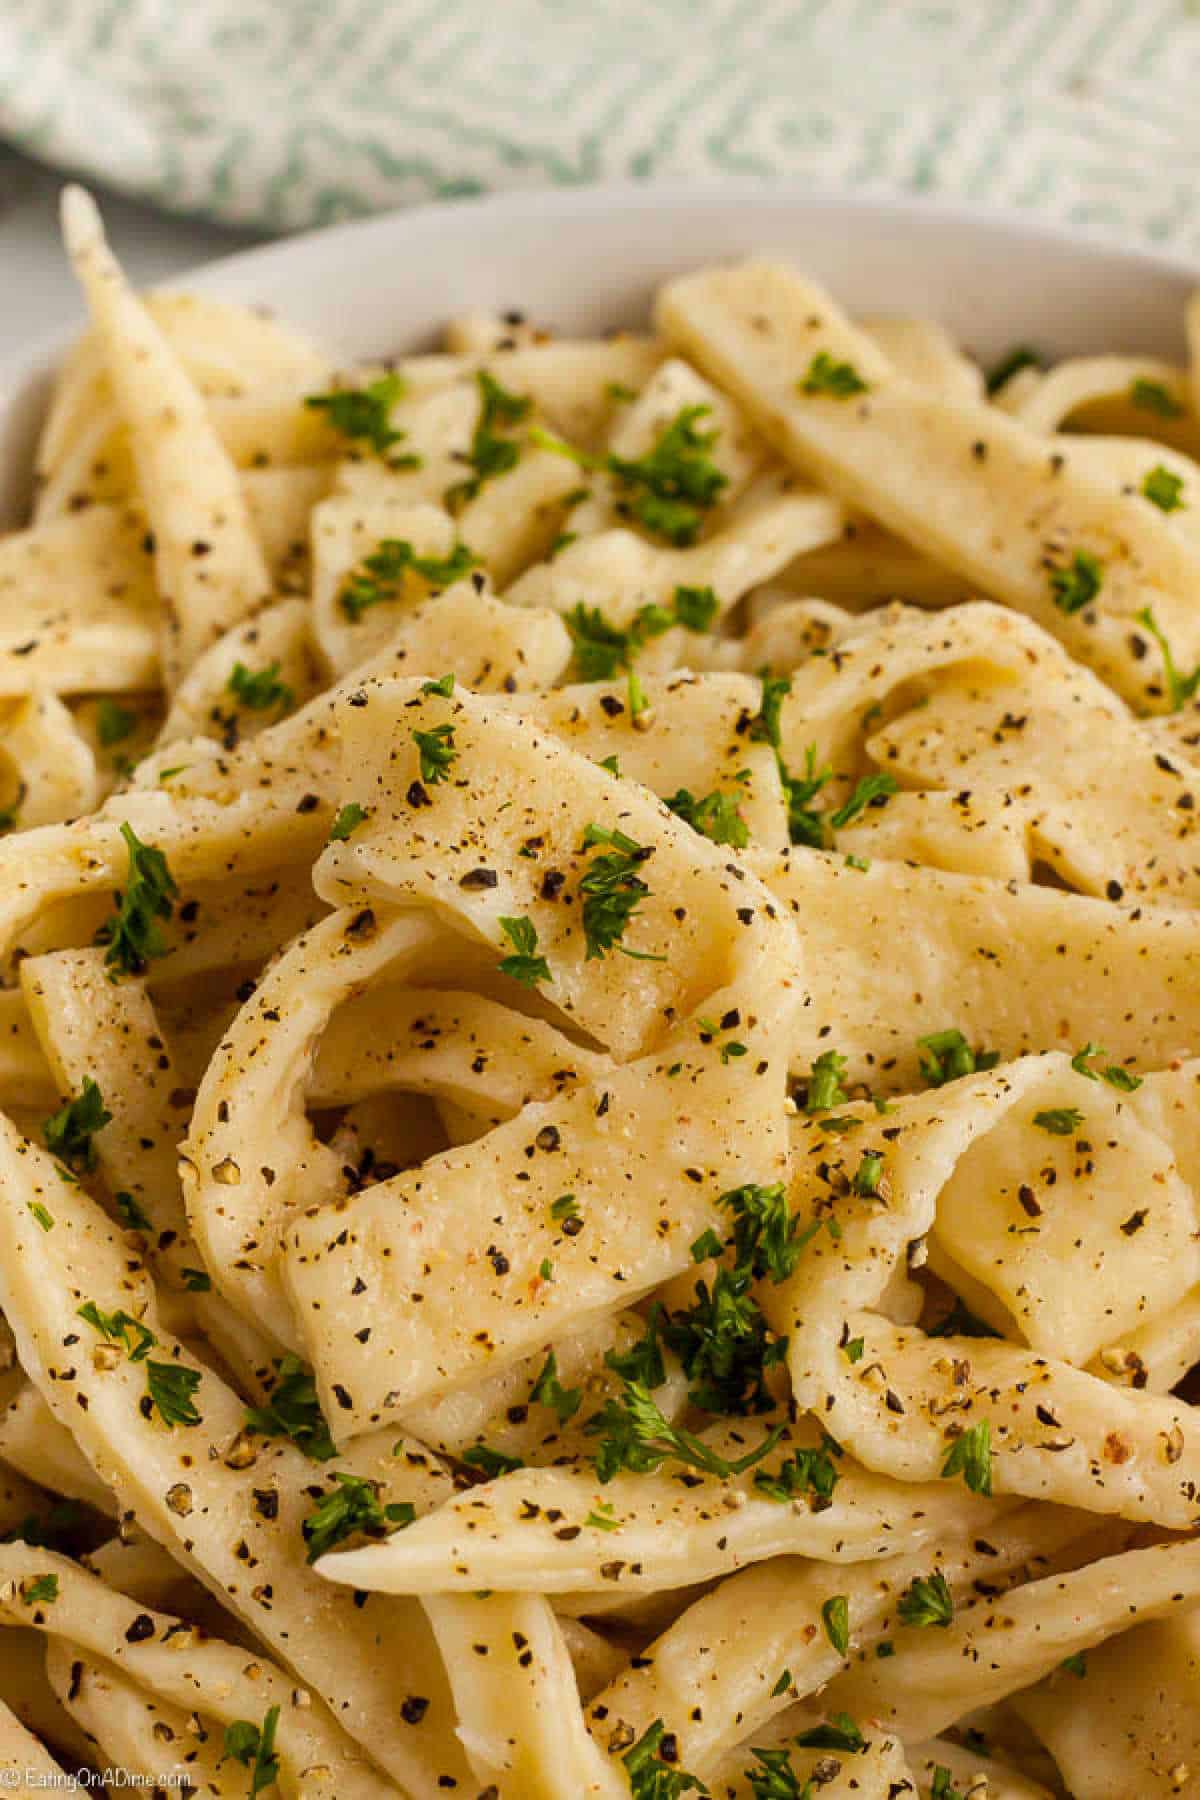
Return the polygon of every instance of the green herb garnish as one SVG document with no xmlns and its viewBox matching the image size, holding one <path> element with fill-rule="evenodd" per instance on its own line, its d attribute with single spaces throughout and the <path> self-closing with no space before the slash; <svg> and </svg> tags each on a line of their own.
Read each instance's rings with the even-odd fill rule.
<svg viewBox="0 0 1200 1800">
<path fill-rule="evenodd" d="M 292 688 L 278 679 L 281 665 L 278 660 L 274 660 L 266 668 L 252 673 L 240 660 L 235 663 L 227 684 L 228 689 L 242 706 L 250 710 L 262 711 L 274 709 L 287 710 L 293 706 L 295 697 Z"/>
<path fill-rule="evenodd" d="M 622 1761 L 628 1774 L 632 1800 L 677 1800 L 688 1791 L 708 1796 L 711 1790 L 697 1777 L 677 1767 L 678 1752 L 674 1734 L 668 1733 L 662 1720 L 658 1718 L 623 1756 Z"/>
<path fill-rule="evenodd" d="M 938 1570 L 932 1576 L 915 1578 L 901 1597 L 898 1606 L 898 1617 L 904 1624 L 915 1627 L 948 1627 L 953 1620 L 955 1609 L 953 1597 L 944 1575 Z"/>
<path fill-rule="evenodd" d="M 986 1052 L 970 1046 L 961 1031 L 954 1027 L 918 1038 L 920 1073 L 929 1086 L 936 1087 L 970 1074 L 989 1070 L 999 1063 L 999 1053 Z"/>
<path fill-rule="evenodd" d="M 828 351 L 822 350 L 814 356 L 805 377 L 797 385 L 801 393 L 806 395 L 823 394 L 838 398 L 846 398 L 869 391 L 868 385 L 850 362 L 836 360 Z"/>
<path fill-rule="evenodd" d="M 1186 504 L 1182 498 L 1184 484 L 1182 479 L 1160 463 L 1147 473 L 1142 483 L 1141 491 L 1143 496 L 1165 513 L 1186 508 Z"/>
<path fill-rule="evenodd" d="M 1100 1046 L 1090 1041 L 1071 1057 L 1071 1067 L 1077 1073 L 1091 1080 L 1102 1080 L 1119 1091 L 1131 1092 L 1142 1086 L 1142 1078 L 1119 1066 L 1110 1064 L 1098 1069 L 1088 1066 L 1096 1057 L 1103 1057 L 1108 1053 Z"/>
<path fill-rule="evenodd" d="M 990 1423 L 985 1419 L 956 1438 L 948 1451 L 940 1472 L 943 1479 L 961 1474 L 971 1492 L 989 1497 L 992 1492 L 992 1456 Z"/>
<path fill-rule="evenodd" d="M 986 390 L 989 395 L 996 393 L 1016 374 L 1027 367 L 1040 368 L 1042 364 L 1040 354 L 1028 346 L 1019 344 L 1009 351 L 988 373 L 986 379 Z"/>
<path fill-rule="evenodd" d="M 327 394 L 308 396 L 305 401 L 306 408 L 324 412 L 330 425 L 349 441 L 364 443 L 381 458 L 406 436 L 405 431 L 393 429 L 390 423 L 392 409 L 405 392 L 405 383 L 399 374 L 390 371 L 362 388 L 341 389 Z M 420 459 L 406 454 L 398 458 L 387 458 L 393 468 L 418 467 Z"/>
<path fill-rule="evenodd" d="M 80 1093 L 69 1101 L 56 1113 L 43 1122 L 43 1136 L 47 1148 L 76 1173 L 90 1172 L 95 1168 L 97 1159 L 92 1137 L 112 1120 L 113 1114 L 105 1108 L 100 1088 L 90 1076 L 85 1076 Z"/>
<path fill-rule="evenodd" d="M 360 1534 L 375 1538 L 386 1535 L 388 1524 L 394 1524 L 402 1528 L 412 1522 L 415 1515 L 410 1503 L 403 1502 L 383 1504 L 379 1496 L 379 1484 L 342 1471 L 332 1474 L 336 1486 L 316 1506 L 302 1523 L 302 1534 L 307 1545 L 307 1560 L 310 1564 L 350 1536 Z"/>
<path fill-rule="evenodd" d="M 417 556 L 409 540 L 383 539 L 371 554 L 365 557 L 348 578 L 339 595 L 339 605 L 352 623 L 357 623 L 365 612 L 374 606 L 401 598 L 407 573 L 412 572 L 434 587 L 443 588 L 458 580 L 475 566 L 478 560 L 464 543 L 457 543 L 447 558 Z"/>
<path fill-rule="evenodd" d="M 547 959 L 538 953 L 538 935 L 531 918 L 501 917 L 498 922 L 503 933 L 513 947 L 513 953 L 502 959 L 498 966 L 499 972 L 529 987 L 535 987 L 539 981 L 553 981 Z"/>
<path fill-rule="evenodd" d="M 1147 606 L 1135 615 L 1136 620 L 1148 630 L 1159 646 L 1162 656 L 1169 699 L 1172 711 L 1178 711 L 1193 698 L 1200 686 L 1200 664 L 1188 675 L 1183 675 L 1176 664 L 1167 639 L 1156 622 L 1152 609 Z"/>
<path fill-rule="evenodd" d="M 367 811 L 356 802 L 350 802 L 339 809 L 330 831 L 330 841 L 338 842 L 347 841 L 355 830 L 367 817 Z"/>
<path fill-rule="evenodd" d="M 524 421 L 532 406 L 531 398 L 510 393 L 486 369 L 475 372 L 480 395 L 480 406 L 470 449 L 462 459 L 474 471 L 470 477 L 450 487 L 444 495 L 445 504 L 452 513 L 477 496 L 486 482 L 511 470 L 519 461 L 520 447 L 517 441 L 500 433 Z"/>
<path fill-rule="evenodd" d="M 120 828 L 128 853 L 128 871 L 125 889 L 119 899 L 115 918 L 99 930 L 96 941 L 108 946 L 105 961 L 115 974 L 141 974 L 150 960 L 164 955 L 167 948 L 156 920 L 170 918 L 173 912 L 173 899 L 178 890 L 162 851 L 141 842 L 129 824 L 124 822 Z"/>
<path fill-rule="evenodd" d="M 163 1423 L 170 1427 L 177 1425 L 191 1427 L 201 1424 L 201 1415 L 194 1405 L 192 1397 L 201 1384 L 201 1373 L 180 1364 L 149 1361 L 146 1365 L 148 1394 L 151 1405 L 156 1409 Z"/>
<path fill-rule="evenodd" d="M 332 1459 L 337 1452 L 319 1402 L 315 1380 L 311 1370 L 294 1354 L 288 1353 L 276 1363 L 277 1379 L 263 1405 L 247 1408 L 243 1427 L 250 1433 L 270 1438 L 289 1438 L 312 1460 L 322 1462 Z"/>
<path fill-rule="evenodd" d="M 421 779 L 429 785 L 437 785 L 449 779 L 449 773 L 458 755 L 454 740 L 455 727 L 447 722 L 433 727 L 430 731 L 413 730 L 412 737 L 419 751 Z"/>
<path fill-rule="evenodd" d="M 1174 398 L 1164 384 L 1138 377 L 1132 382 L 1129 392 L 1130 401 L 1136 408 L 1153 413 L 1162 418 L 1182 418 L 1185 409 Z"/>
<path fill-rule="evenodd" d="M 277 1782 L 280 1768 L 279 1757 L 275 1749 L 276 1733 L 281 1708 L 276 1704 L 267 1711 L 261 1727 L 249 1721 L 235 1720 L 224 1731 L 222 1762 L 229 1757 L 251 1770 L 251 1784 L 247 1794 L 250 1800 Z"/>
<path fill-rule="evenodd" d="M 558 1378 L 556 1354 L 552 1349 L 548 1354 L 545 1362 L 530 1390 L 530 1400 L 546 1406 L 554 1411 L 561 1425 L 565 1425 L 580 1408 L 584 1391 L 580 1388 L 564 1388 Z"/>
<path fill-rule="evenodd" d="M 633 461 L 609 454 L 606 467 L 632 496 L 626 504 L 634 519 L 652 534 L 662 536 L 677 548 L 693 545 L 700 532 L 704 512 L 714 505 L 729 480 L 709 454 L 718 437 L 717 431 L 698 431 L 696 422 L 712 411 L 706 404 L 685 406 L 644 456 Z"/>
<path fill-rule="evenodd" d="M 1085 550 L 1076 550 L 1069 565 L 1052 567 L 1049 574 L 1049 582 L 1054 603 L 1057 608 L 1070 616 L 1077 613 L 1090 603 L 1101 590 L 1103 579 L 1103 565 L 1095 555 Z"/>
<path fill-rule="evenodd" d="M 1039 1111 L 1034 1115 L 1033 1123 L 1050 1134 L 1060 1136 L 1069 1136 L 1083 1124 L 1083 1113 L 1074 1108 L 1056 1108 Z"/>
</svg>

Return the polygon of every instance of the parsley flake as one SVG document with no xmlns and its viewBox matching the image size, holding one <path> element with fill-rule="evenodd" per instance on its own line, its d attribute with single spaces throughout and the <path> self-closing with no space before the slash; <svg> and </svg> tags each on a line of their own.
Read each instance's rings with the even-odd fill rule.
<svg viewBox="0 0 1200 1800">
<path fill-rule="evenodd" d="M 631 497 L 626 505 L 636 522 L 653 535 L 661 536 L 676 547 L 689 547 L 699 536 L 704 512 L 715 504 L 729 480 L 709 455 L 719 433 L 697 429 L 697 421 L 712 412 L 705 403 L 685 406 L 644 456 L 633 461 L 610 454 L 606 462 L 609 470 Z"/>
<path fill-rule="evenodd" d="M 320 1405 L 313 1373 L 297 1355 L 289 1353 L 275 1363 L 277 1378 L 262 1406 L 248 1407 L 243 1428 L 249 1433 L 269 1438 L 289 1438 L 312 1460 L 320 1462 L 331 1460 L 337 1452 Z"/>
<path fill-rule="evenodd" d="M 600 1412 L 586 1421 L 585 1432 L 601 1437 L 595 1460 L 598 1478 L 605 1483 L 624 1469 L 637 1473 L 655 1472 L 665 1461 L 674 1460 L 705 1473 L 725 1478 L 742 1473 L 771 1452 L 784 1427 L 775 1427 L 756 1447 L 737 1460 L 729 1461 L 687 1430 L 670 1425 L 643 1384 L 627 1380 L 620 1399 L 610 1398 Z"/>
<path fill-rule="evenodd" d="M 847 1059 L 831 1048 L 820 1054 L 814 1062 L 808 1080 L 804 1106 L 805 1113 L 812 1114 L 826 1110 L 849 1100 L 849 1094 L 842 1084 L 847 1066 Z"/>
<path fill-rule="evenodd" d="M 403 592 L 406 577 L 410 571 L 435 588 L 446 588 L 471 570 L 478 560 L 465 544 L 457 542 L 448 557 L 442 558 L 418 556 L 409 540 L 382 539 L 372 553 L 362 560 L 348 578 L 339 595 L 339 605 L 352 623 L 358 623 L 364 613 L 376 605 L 397 600 Z"/>
<path fill-rule="evenodd" d="M 1142 1078 L 1118 1065 L 1109 1065 L 1098 1069 L 1088 1066 L 1096 1057 L 1103 1057 L 1108 1053 L 1100 1046 L 1090 1041 L 1071 1057 L 1071 1067 L 1077 1073 L 1091 1080 L 1102 1080 L 1119 1091 L 1131 1092 L 1142 1086 Z"/>
<path fill-rule="evenodd" d="M 242 706 L 250 710 L 263 711 L 275 709 L 286 711 L 293 706 L 295 697 L 292 688 L 278 679 L 281 665 L 277 659 L 258 672 L 251 672 L 240 660 L 235 663 L 227 684 L 228 689 Z"/>
<path fill-rule="evenodd" d="M 930 1790 L 930 1800 L 965 1800 L 959 1790 L 954 1785 L 951 1771 L 943 1765 L 934 1765 Z"/>
<path fill-rule="evenodd" d="M 194 1427 L 202 1422 L 201 1415 L 195 1406 L 192 1397 L 201 1384 L 202 1374 L 181 1364 L 150 1361 L 146 1363 L 148 1396 L 151 1404 L 157 1410 L 162 1422 L 170 1428 L 175 1426 Z"/>
<path fill-rule="evenodd" d="M 1168 470 L 1164 465 L 1158 464 L 1146 474 L 1141 487 L 1142 495 L 1162 511 L 1166 513 L 1187 508 L 1182 496 L 1184 484 L 1182 478 Z"/>
<path fill-rule="evenodd" d="M 1188 675 L 1183 675 L 1176 664 L 1168 641 L 1158 625 L 1151 608 L 1145 607 L 1135 615 L 1137 621 L 1147 629 L 1158 644 L 1162 656 L 1169 699 L 1172 711 L 1178 711 L 1194 697 L 1200 685 L 1200 664 Z"/>
<path fill-rule="evenodd" d="M 792 1766 L 790 1749 L 783 1747 L 772 1749 L 751 1747 L 750 1752 L 757 1760 L 759 1768 L 743 1770 L 744 1778 L 748 1782 L 753 1800 L 816 1800 L 817 1791 L 813 1781 L 807 1779 L 802 1785 Z"/>
<path fill-rule="evenodd" d="M 583 850 L 604 844 L 611 847 L 607 853 L 594 858 L 578 884 L 583 903 L 581 915 L 586 944 L 586 960 L 599 959 L 613 949 L 639 960 L 666 961 L 666 956 L 632 950 L 621 941 L 631 920 L 636 916 L 642 899 L 651 891 L 636 871 L 653 855 L 653 846 L 641 846 L 618 829 L 609 830 L 590 823 L 584 831 Z"/>
<path fill-rule="evenodd" d="M 59 1596 L 59 1577 L 53 1573 L 46 1573 L 38 1576 L 31 1581 L 22 1583 L 20 1591 L 23 1604 L 28 1607 L 41 1603 L 53 1603 Z"/>
<path fill-rule="evenodd" d="M 577 1412 L 582 1402 L 583 1392 L 581 1388 L 565 1388 L 558 1379 L 556 1354 L 552 1349 L 548 1354 L 545 1362 L 530 1390 L 530 1401 L 544 1405 L 555 1412 L 560 1425 L 565 1425 Z"/>
<path fill-rule="evenodd" d="M 402 1528 L 413 1522 L 416 1513 L 409 1502 L 383 1504 L 379 1496 L 379 1483 L 338 1470 L 332 1474 L 336 1486 L 317 1504 L 302 1523 L 301 1530 L 307 1546 L 307 1560 L 310 1564 L 349 1537 L 360 1534 L 373 1538 L 386 1536 L 389 1523 Z"/>
<path fill-rule="evenodd" d="M 1074 1108 L 1044 1109 L 1034 1114 L 1033 1124 L 1053 1135 L 1069 1136 L 1083 1124 L 1083 1113 Z"/>
<path fill-rule="evenodd" d="M 256 1796 L 277 1782 L 280 1770 L 279 1757 L 275 1749 L 276 1733 L 281 1708 L 275 1704 L 266 1713 L 261 1727 L 249 1721 L 235 1719 L 224 1731 L 222 1760 L 233 1759 L 251 1770 L 251 1782 L 247 1800 L 255 1800 Z"/>
<path fill-rule="evenodd" d="M 961 1031 L 954 1027 L 918 1038 L 919 1061 L 922 1077 L 928 1085 L 935 1088 L 967 1075 L 989 1070 L 999 1063 L 999 1054 L 971 1048 Z"/>
<path fill-rule="evenodd" d="M 1086 550 L 1076 550 L 1069 565 L 1050 567 L 1049 582 L 1055 607 L 1069 615 L 1074 615 L 1090 603 L 1100 591 L 1103 583 L 1103 565 L 1095 555 Z"/>
<path fill-rule="evenodd" d="M 1137 377 L 1131 384 L 1129 395 L 1132 406 L 1153 413 L 1162 418 L 1178 418 L 1184 415 L 1185 408 L 1178 403 L 1163 383 Z"/>
<path fill-rule="evenodd" d="M 801 1497 L 808 1498 L 814 1511 L 825 1510 L 829 1506 L 840 1475 L 834 1459 L 833 1439 L 825 1438 L 819 1447 L 795 1450 L 774 1473 L 759 1470 L 753 1482 L 756 1490 L 777 1503 L 785 1504 Z"/>
<path fill-rule="evenodd" d="M 455 727 L 448 723 L 442 723 L 427 731 L 413 729 L 412 738 L 419 751 L 421 780 L 430 785 L 437 785 L 449 779 L 449 773 L 458 755 L 454 742 Z"/>
<path fill-rule="evenodd" d="M 323 412 L 332 428 L 352 442 L 365 444 L 376 454 L 383 457 L 406 436 L 406 432 L 392 428 L 390 421 L 392 409 L 405 392 L 405 382 L 399 374 L 390 371 L 362 388 L 341 389 L 327 394 L 307 396 L 304 405 L 311 410 Z M 398 458 L 387 457 L 391 467 L 398 468 L 419 466 L 420 459 L 406 454 Z"/>
<path fill-rule="evenodd" d="M 962 1474 L 969 1491 L 989 1497 L 992 1492 L 992 1456 L 990 1423 L 986 1419 L 958 1436 L 949 1448 L 940 1472 L 943 1479 Z"/>
<path fill-rule="evenodd" d="M 56 1113 L 43 1122 L 43 1136 L 47 1148 L 76 1173 L 90 1172 L 95 1168 L 97 1159 L 92 1137 L 112 1120 L 113 1115 L 105 1106 L 100 1088 L 90 1076 L 85 1076 L 80 1093 L 68 1102 Z"/>
<path fill-rule="evenodd" d="M 511 470 L 519 461 L 520 447 L 515 440 L 500 433 L 521 423 L 527 417 L 532 405 L 531 397 L 509 393 L 487 370 L 478 370 L 475 376 L 480 395 L 480 405 L 471 445 L 462 460 L 474 471 L 470 477 L 446 490 L 444 502 L 452 514 L 477 496 L 486 482 Z"/>
<path fill-rule="evenodd" d="M 339 809 L 330 831 L 330 842 L 343 842 L 348 840 L 354 831 L 368 816 L 367 811 L 356 802 L 350 802 Z"/>
<path fill-rule="evenodd" d="M 795 1740 L 797 1747 L 837 1750 L 853 1753 L 861 1751 L 865 1746 L 865 1740 L 860 1729 L 850 1715 L 844 1712 L 835 1712 L 826 1723 L 798 1735 Z"/>
<path fill-rule="evenodd" d="M 524 917 L 501 917 L 498 922 L 503 933 L 513 947 L 513 952 L 498 963 L 499 972 L 529 987 L 535 987 L 539 981 L 552 981 L 551 971 L 545 957 L 538 954 L 538 935 L 532 919 Z"/>
<path fill-rule="evenodd" d="M 134 1195 L 126 1191 L 120 1191 L 115 1194 L 115 1203 L 122 1221 L 128 1229 L 140 1231 L 151 1231 L 152 1223 L 136 1199 Z"/>
<path fill-rule="evenodd" d="M 156 1334 L 123 1309 L 107 1314 L 94 1301 L 88 1301 L 77 1309 L 77 1315 L 91 1325 L 108 1341 L 120 1345 L 131 1362 L 143 1361 L 157 1342 Z"/>
<path fill-rule="evenodd" d="M 1087 1662 L 1086 1653 L 1081 1651 L 1073 1654 L 1065 1658 L 1060 1665 L 1062 1669 L 1070 1673 L 1079 1679 L 1083 1679 L 1087 1673 Z"/>
<path fill-rule="evenodd" d="M 750 840 L 749 830 L 739 808 L 740 796 L 715 789 L 698 800 L 688 789 L 680 788 L 664 802 L 669 810 L 700 834 L 716 844 L 739 848 L 746 848 Z"/>
<path fill-rule="evenodd" d="M 986 390 L 989 395 L 996 393 L 1016 374 L 1027 368 L 1041 368 L 1042 362 L 1039 353 L 1027 345 L 1019 345 L 1013 347 L 986 375 Z"/>
<path fill-rule="evenodd" d="M 490 1480 L 523 1468 L 524 1464 L 521 1458 L 510 1456 L 482 1444 L 478 1444 L 465 1451 L 460 1459 L 466 1465 L 477 1468 Z"/>
<path fill-rule="evenodd" d="M 668 1733 L 662 1720 L 658 1718 L 623 1756 L 622 1761 L 628 1774 L 632 1800 L 678 1800 L 689 1791 L 707 1796 L 711 1792 L 700 1779 L 677 1767 L 678 1748 L 674 1733 Z"/>
<path fill-rule="evenodd" d="M 120 828 L 128 853 L 128 873 L 125 889 L 119 899 L 115 918 L 100 929 L 95 941 L 108 946 L 105 961 L 115 974 L 141 974 L 150 960 L 166 955 L 167 947 L 155 920 L 170 918 L 173 912 L 173 899 L 178 890 L 162 851 L 141 842 L 129 824 L 124 822 Z"/>
<path fill-rule="evenodd" d="M 850 1636 L 848 1599 L 845 1595 L 837 1595 L 826 1600 L 821 1607 L 821 1615 L 826 1634 L 832 1647 L 843 1657 L 848 1653 Z"/>
<path fill-rule="evenodd" d="M 869 391 L 869 386 L 849 362 L 836 360 L 828 351 L 822 350 L 814 356 L 805 377 L 797 385 L 800 392 L 806 395 L 823 394 L 838 398 L 846 398 Z"/>
<path fill-rule="evenodd" d="M 43 1231 L 47 1232 L 53 1229 L 55 1221 L 49 1211 L 41 1202 L 27 1202 L 27 1209 L 36 1222 Z"/>
<path fill-rule="evenodd" d="M 904 1624 L 915 1627 L 948 1627 L 953 1620 L 955 1609 L 953 1597 L 945 1577 L 939 1570 L 930 1577 L 916 1577 L 901 1597 L 898 1606 L 898 1616 Z"/>
<path fill-rule="evenodd" d="M 98 703 L 96 715 L 97 736 L 101 747 L 109 748 L 128 737 L 137 725 L 137 714 L 120 706 L 109 698 L 102 698 Z"/>
</svg>

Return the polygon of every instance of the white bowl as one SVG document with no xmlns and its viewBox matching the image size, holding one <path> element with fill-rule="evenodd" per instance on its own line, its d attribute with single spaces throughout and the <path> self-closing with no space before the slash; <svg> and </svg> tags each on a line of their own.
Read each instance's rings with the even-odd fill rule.
<svg viewBox="0 0 1200 1800">
<path fill-rule="evenodd" d="M 348 361 L 426 346 L 445 319 L 470 308 L 519 308 L 566 331 L 591 332 L 645 321 L 653 288 L 675 272 L 752 253 L 778 252 L 827 285 L 849 311 L 931 315 L 984 360 L 1029 341 L 1049 355 L 1117 350 L 1183 358 L 1183 305 L 1200 272 L 1181 260 L 1114 247 L 1030 218 L 879 195 L 821 193 L 779 184 L 612 186 L 515 194 L 399 212 L 289 239 L 205 265 L 171 284 L 274 309 Z M 0 526 L 19 523 L 26 503 L 32 444 L 45 406 L 49 375 L 64 344 L 61 336 L 0 362 Z"/>
</svg>

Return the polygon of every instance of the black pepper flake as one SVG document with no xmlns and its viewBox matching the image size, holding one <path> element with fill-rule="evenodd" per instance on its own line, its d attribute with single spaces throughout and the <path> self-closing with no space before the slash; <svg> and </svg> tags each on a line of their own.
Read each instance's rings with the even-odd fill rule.
<svg viewBox="0 0 1200 1800">
<path fill-rule="evenodd" d="M 154 1623 L 152 1617 L 146 1613 L 141 1613 L 136 1616 L 127 1628 L 125 1634 L 126 1641 L 132 1644 L 143 1642 L 154 1636 Z"/>
<path fill-rule="evenodd" d="M 1114 879 L 1110 879 L 1106 885 L 1106 896 L 1111 901 L 1118 901 L 1122 899 L 1124 890 L 1122 884 L 1118 881 Z"/>
<path fill-rule="evenodd" d="M 1142 1208 L 1135 1211 L 1121 1224 L 1120 1229 L 1123 1235 L 1131 1237 L 1137 1233 L 1144 1225 L 1148 1216 L 1148 1208 Z"/>
<path fill-rule="evenodd" d="M 414 780 L 407 789 L 406 798 L 409 805 L 415 809 L 433 805 L 425 788 L 420 781 Z"/>
<path fill-rule="evenodd" d="M 565 884 L 566 876 L 562 871 L 554 870 L 547 870 L 543 877 L 540 890 L 540 898 L 551 902 L 557 899 Z"/>
<path fill-rule="evenodd" d="M 351 1410 L 353 1406 L 352 1396 L 342 1384 L 334 1383 L 332 1391 L 339 1406 L 344 1410 Z"/>
<path fill-rule="evenodd" d="M 409 1696 L 401 1703 L 401 1715 L 405 1722 L 414 1725 L 419 1724 L 427 1712 L 430 1702 L 428 1698 L 419 1696 Z"/>
<path fill-rule="evenodd" d="M 279 1507 L 279 1495 L 276 1489 L 253 1489 L 252 1494 L 255 1510 L 264 1520 L 273 1521 L 278 1517 Z"/>
<path fill-rule="evenodd" d="M 297 814 L 308 814 L 314 812 L 320 805 L 319 795 L 308 793 L 301 797 L 296 807 Z"/>
<path fill-rule="evenodd" d="M 496 888 L 498 884 L 498 875 L 495 870 L 483 867 L 479 867 L 470 871 L 460 878 L 459 883 L 460 888 L 466 891 L 476 891 Z"/>
</svg>

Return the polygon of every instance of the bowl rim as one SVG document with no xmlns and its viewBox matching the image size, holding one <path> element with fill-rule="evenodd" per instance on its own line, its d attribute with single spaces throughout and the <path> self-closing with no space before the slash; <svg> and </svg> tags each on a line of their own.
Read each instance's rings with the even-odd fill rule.
<svg viewBox="0 0 1200 1800">
<path fill-rule="evenodd" d="M 247 281 L 305 254 L 318 242 L 334 257 L 342 245 L 407 231 L 416 236 L 460 235 L 480 216 L 520 226 L 621 210 L 638 217 L 649 212 L 714 209 L 732 203 L 770 211 L 790 199 L 807 213 L 853 219 L 860 227 L 869 218 L 910 220 L 915 226 L 981 234 L 999 244 L 1006 240 L 1024 253 L 1037 245 L 1078 254 L 1083 261 L 1107 262 L 1145 270 L 1147 277 L 1200 283 L 1200 259 L 1124 241 L 1118 234 L 1007 207 L 948 200 L 939 195 L 912 194 L 872 184 L 845 190 L 826 185 L 809 186 L 795 179 L 729 178 L 705 181 L 619 182 L 503 191 L 395 209 L 283 236 L 184 268 L 154 286 L 162 292 L 189 288 L 221 298 L 226 287 L 243 289 Z M 77 334 L 86 317 L 81 298 L 77 322 L 42 335 L 0 359 L 0 405 L 22 381 L 55 359 Z"/>
</svg>

